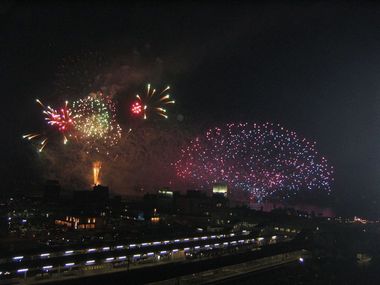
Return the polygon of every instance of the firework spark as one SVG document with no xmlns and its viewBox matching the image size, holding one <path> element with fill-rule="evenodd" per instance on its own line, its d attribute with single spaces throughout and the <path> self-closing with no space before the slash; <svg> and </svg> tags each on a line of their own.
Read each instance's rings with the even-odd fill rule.
<svg viewBox="0 0 380 285">
<path fill-rule="evenodd" d="M 132 114 L 137 115 L 141 115 L 141 114 L 143 110 L 143 108 L 140 102 L 138 101 L 136 102 L 134 102 L 131 107 L 131 110 Z"/>
<path fill-rule="evenodd" d="M 65 145 L 68 141 L 67 135 L 73 126 L 73 122 L 71 110 L 68 105 L 68 101 L 66 101 L 64 106 L 58 110 L 54 109 L 50 106 L 46 106 L 37 98 L 36 101 L 43 109 L 42 113 L 43 113 L 45 121 L 49 124 L 48 125 L 58 130 L 58 132 L 62 134 L 63 138 L 63 142 Z M 41 153 L 46 146 L 48 142 L 48 138 L 39 134 L 29 134 L 23 135 L 23 139 L 34 140 L 39 140 L 38 145 L 38 151 Z"/>
<path fill-rule="evenodd" d="M 190 183 L 205 187 L 211 187 L 212 183 L 227 182 L 231 188 L 247 191 L 251 197 L 260 201 L 266 198 L 276 195 L 286 198 L 303 190 L 322 190 L 330 192 L 333 179 L 333 168 L 329 166 L 325 157 L 319 155 L 315 148 L 315 144 L 301 138 L 294 132 L 272 123 L 257 124 L 241 123 L 239 124 L 228 124 L 222 127 L 217 127 L 209 130 L 202 136 L 196 138 L 186 147 L 182 149 L 180 159 L 174 164 L 178 176 Z"/>
<path fill-rule="evenodd" d="M 114 103 L 110 97 L 100 92 L 96 93 L 92 93 L 85 98 L 74 102 L 72 107 L 73 111 L 74 125 L 76 132 L 76 136 L 86 144 L 91 149 L 99 152 L 99 145 L 104 145 L 108 147 L 116 145 L 120 139 L 122 129 L 116 121 L 116 108 Z"/>
<path fill-rule="evenodd" d="M 167 111 L 165 107 L 166 105 L 175 103 L 175 101 L 170 98 L 170 94 L 168 94 L 170 87 L 168 86 L 160 92 L 156 92 L 156 89 L 152 88 L 148 83 L 145 95 L 141 97 L 138 93 L 136 96 L 137 101 L 132 104 L 131 111 L 134 115 L 142 115 L 143 119 L 147 119 L 149 114 L 154 113 L 165 118 L 168 118 Z"/>
<path fill-rule="evenodd" d="M 25 134 L 27 135 L 23 135 L 22 138 L 25 139 L 31 140 L 42 135 L 38 134 Z"/>
<path fill-rule="evenodd" d="M 39 99 L 35 100 L 44 108 L 43 113 L 45 115 L 45 119 L 49 125 L 55 127 L 62 133 L 63 137 L 63 142 L 65 145 L 68 141 L 67 137 L 67 133 L 69 132 L 73 125 L 72 112 L 70 108 L 68 106 L 68 101 L 66 101 L 64 107 L 63 107 L 58 110 L 53 109 L 49 106 L 45 107 Z"/>
</svg>

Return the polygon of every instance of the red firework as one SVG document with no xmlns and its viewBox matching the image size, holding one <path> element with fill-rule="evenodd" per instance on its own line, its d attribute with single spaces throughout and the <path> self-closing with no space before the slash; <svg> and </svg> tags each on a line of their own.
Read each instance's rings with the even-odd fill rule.
<svg viewBox="0 0 380 285">
<path fill-rule="evenodd" d="M 137 101 L 133 103 L 131 107 L 131 110 L 132 114 L 137 115 L 141 115 L 143 110 L 143 108 L 140 102 Z"/>
</svg>

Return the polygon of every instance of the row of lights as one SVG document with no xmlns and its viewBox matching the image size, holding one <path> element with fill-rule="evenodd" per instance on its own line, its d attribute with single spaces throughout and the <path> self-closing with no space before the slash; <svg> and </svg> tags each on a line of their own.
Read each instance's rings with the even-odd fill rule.
<svg viewBox="0 0 380 285">
<path fill-rule="evenodd" d="M 155 245 L 168 244 L 172 242 L 177 243 L 178 243 L 182 240 L 179 239 L 174 239 L 176 240 L 170 240 L 160 241 L 150 242 L 138 244 L 129 244 L 128 248 L 134 248 L 138 246 L 143 247 L 145 247 L 151 245 Z M 204 240 L 211 239 L 220 238 L 227 237 L 224 235 L 215 236 L 217 235 L 211 235 L 210 237 L 206 236 L 190 238 L 187 238 L 181 239 L 185 242 L 189 242 L 191 238 L 193 242 L 194 241 L 198 241 L 199 239 Z M 17 261 L 21 261 L 24 257 L 25 256 L 17 256 L 12 258 L 12 260 Z M 40 258 L 46 257 L 46 258 L 50 257 L 50 253 L 44 253 L 40 254 Z M 74 251 L 72 250 L 68 250 L 64 252 L 64 255 L 70 255 L 74 253 Z M 91 248 L 87 250 L 88 253 L 97 251 L 99 249 L 93 248 Z M 105 251 L 109 251 L 111 247 L 103 247 L 102 250 Z M 114 248 L 118 249 L 123 249 L 124 247 L 123 245 L 119 245 Z M 236 235 L 232 233 L 228 235 L 227 236 L 232 237 Z M 244 233 L 248 233 L 245 230 L 241 232 Z"/>
<path fill-rule="evenodd" d="M 250 239 L 244 240 L 245 239 L 236 241 L 226 242 L 222 244 L 227 246 L 229 244 L 234 245 L 238 243 L 243 243 L 247 241 L 254 241 L 254 239 L 248 240 Z M 17 269 L 17 273 L 26 273 L 29 269 L 27 268 Z M 48 271 L 48 270 L 53 268 L 53 266 L 51 265 L 47 265 L 42 267 L 43 270 Z M 105 259 L 105 262 L 110 262 L 114 261 L 115 259 L 114 257 L 110 257 Z M 95 263 L 95 260 L 89 260 L 85 262 L 86 265 L 90 265 Z M 127 256 L 118 256 L 116 260 L 123 260 L 127 259 Z M 71 263 L 67 263 L 66 262 L 65 267 L 71 267 L 75 265 L 75 264 L 76 263 L 72 262 Z M 137 254 L 133 255 L 134 260 L 135 259 L 140 258 L 142 254 Z M 150 252 L 146 254 L 148 257 L 154 256 L 154 252 Z M 168 253 L 168 251 L 160 251 L 160 255 L 163 255 Z M 178 249 L 174 249 L 173 248 L 172 253 L 176 253 L 180 250 Z M 182 249 L 186 252 L 190 250 L 190 248 L 189 247 Z M 209 244 L 204 246 L 204 248 L 211 248 L 211 244 L 210 246 Z M 262 237 L 260 237 L 256 240 L 261 241 L 265 239 Z M 217 247 L 221 244 L 215 242 L 214 246 Z M 198 246 L 195 246 L 194 249 L 199 249 L 202 247 Z M 276 236 L 272 236 L 272 239 L 276 239 Z M 302 258 L 300 258 L 300 262 L 304 262 Z M 23 258 L 20 256 L 16 258 Z"/>
</svg>

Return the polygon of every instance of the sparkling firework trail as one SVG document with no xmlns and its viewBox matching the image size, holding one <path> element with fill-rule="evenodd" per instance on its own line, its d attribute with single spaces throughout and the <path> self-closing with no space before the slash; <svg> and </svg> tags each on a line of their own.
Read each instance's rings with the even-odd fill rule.
<svg viewBox="0 0 380 285">
<path fill-rule="evenodd" d="M 178 176 L 190 183 L 203 187 L 211 187 L 212 183 L 225 182 L 233 189 L 247 191 L 251 198 L 261 201 L 272 196 L 278 195 L 287 198 L 303 190 L 322 190 L 330 193 L 333 180 L 333 167 L 328 165 L 326 158 L 319 155 L 315 148 L 315 144 L 301 138 L 294 132 L 272 123 L 257 124 L 241 123 L 239 124 L 228 124 L 220 128 L 218 127 L 208 130 L 203 136 L 195 138 L 186 148 L 182 149 L 180 159 L 174 164 Z"/>
<path fill-rule="evenodd" d="M 46 137 L 44 140 L 40 142 L 40 145 L 39 152 L 43 152 L 42 151 L 45 147 L 47 144 L 48 139 Z"/>
<path fill-rule="evenodd" d="M 51 126 L 56 129 L 62 134 L 63 138 L 63 142 L 65 145 L 68 141 L 67 136 L 73 125 L 73 122 L 71 110 L 68 106 L 68 101 L 66 101 L 64 107 L 58 110 L 53 109 L 49 106 L 45 106 L 38 98 L 36 101 L 43 109 L 42 113 L 43 113 L 45 121 Z M 39 142 L 38 147 L 38 151 L 41 153 L 46 146 L 48 142 L 47 137 L 44 137 L 40 134 L 28 134 L 23 136 L 23 139 L 33 140 L 43 138 Z"/>
<path fill-rule="evenodd" d="M 64 107 L 58 110 L 53 109 L 49 106 L 45 107 L 41 102 L 41 101 L 37 99 L 36 101 L 44 108 L 43 114 L 45 115 L 45 119 L 49 125 L 55 127 L 62 133 L 63 137 L 63 143 L 66 144 L 68 140 L 66 134 L 69 132 L 73 125 L 72 112 L 70 108 L 68 106 L 68 101 L 66 101 Z"/>
<path fill-rule="evenodd" d="M 132 114 L 137 115 L 142 115 L 143 119 L 147 119 L 150 113 L 155 113 L 165 118 L 168 118 L 167 111 L 165 107 L 166 105 L 175 103 L 175 101 L 170 98 L 170 94 L 166 93 L 170 90 L 170 87 L 168 86 L 160 92 L 156 92 L 156 89 L 152 88 L 148 83 L 146 92 L 144 96 L 136 95 L 137 100 L 132 104 L 131 109 Z"/>
<path fill-rule="evenodd" d="M 40 136 L 40 134 L 25 134 L 27 135 L 23 135 L 23 139 L 26 139 L 31 140 L 35 138 Z"/>
<path fill-rule="evenodd" d="M 100 175 L 101 165 L 102 165 L 100 161 L 95 161 L 93 164 L 93 182 L 95 186 L 99 185 L 101 183 L 100 180 Z"/>
</svg>

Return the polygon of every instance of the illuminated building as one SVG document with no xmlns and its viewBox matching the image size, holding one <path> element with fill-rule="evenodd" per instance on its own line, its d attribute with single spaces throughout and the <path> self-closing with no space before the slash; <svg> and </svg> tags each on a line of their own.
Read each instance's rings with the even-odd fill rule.
<svg viewBox="0 0 380 285">
<path fill-rule="evenodd" d="M 158 217 L 151 217 L 151 222 L 154 223 L 158 223 L 160 220 L 160 218 Z"/>
<path fill-rule="evenodd" d="M 151 222 L 154 223 L 159 223 L 160 219 L 158 212 L 157 214 L 157 210 L 158 209 L 154 208 L 153 215 L 151 218 Z"/>
<path fill-rule="evenodd" d="M 157 194 L 148 194 L 144 195 L 144 202 L 146 211 L 150 211 L 151 209 L 156 208 L 160 209 L 161 212 L 167 213 L 172 211 L 173 209 L 173 205 L 175 197 L 178 193 L 172 191 L 168 189 L 170 188 L 162 188 L 158 190 Z"/>
<path fill-rule="evenodd" d="M 104 225 L 104 221 L 101 217 L 85 216 L 67 216 L 64 218 L 55 220 L 55 224 L 58 225 L 64 226 L 68 228 L 75 229 L 95 229 L 102 228 Z"/>
<path fill-rule="evenodd" d="M 217 183 L 213 184 L 213 195 L 218 195 L 222 196 L 227 197 L 228 193 L 228 189 L 227 184 L 223 183 Z"/>
<path fill-rule="evenodd" d="M 162 197 L 172 198 L 173 196 L 173 191 L 170 191 L 169 188 L 163 188 L 158 190 L 158 195 Z"/>
</svg>

